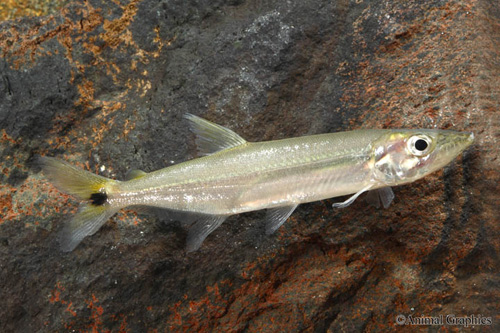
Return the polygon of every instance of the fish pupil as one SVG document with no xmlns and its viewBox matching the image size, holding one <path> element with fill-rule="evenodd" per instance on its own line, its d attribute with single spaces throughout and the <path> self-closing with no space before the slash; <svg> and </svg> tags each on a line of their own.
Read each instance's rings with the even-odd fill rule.
<svg viewBox="0 0 500 333">
<path fill-rule="evenodd" d="M 423 151 L 428 147 L 428 143 L 424 140 L 422 139 L 418 139 L 415 143 L 415 148 L 419 151 Z"/>
<path fill-rule="evenodd" d="M 107 202 L 107 198 L 108 198 L 106 193 L 103 193 L 99 192 L 97 193 L 92 193 L 90 197 L 91 204 L 96 206 L 100 206 Z"/>
</svg>

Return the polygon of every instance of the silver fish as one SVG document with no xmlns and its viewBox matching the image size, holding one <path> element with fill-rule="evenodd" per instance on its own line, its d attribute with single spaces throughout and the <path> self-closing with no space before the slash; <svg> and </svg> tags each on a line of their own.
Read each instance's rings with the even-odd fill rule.
<svg viewBox="0 0 500 333">
<path fill-rule="evenodd" d="M 54 158 L 40 157 L 39 161 L 45 174 L 60 189 L 82 200 L 78 213 L 68 222 L 62 233 L 61 248 L 65 251 L 72 251 L 86 236 L 94 234 L 104 223 L 120 209 L 130 206 L 150 206 L 167 209 L 176 213 L 185 213 L 184 222 L 191 225 L 187 241 L 187 251 L 197 250 L 208 235 L 223 223 L 229 216 L 250 211 L 268 209 L 266 217 L 266 233 L 271 234 L 285 222 L 299 204 L 347 195 L 353 195 L 344 202 L 332 204 L 337 208 L 347 207 L 363 192 L 372 191 L 369 197 L 377 205 L 389 206 L 395 196 L 390 187 L 412 182 L 445 166 L 473 142 L 474 134 L 443 130 L 414 129 L 360 130 L 316 135 L 264 142 L 248 142 L 231 130 L 188 113 L 185 118 L 189 120 L 200 154 L 207 155 L 149 173 L 138 170 L 131 172 L 132 179 L 121 181 L 109 179 L 77 168 Z"/>
</svg>

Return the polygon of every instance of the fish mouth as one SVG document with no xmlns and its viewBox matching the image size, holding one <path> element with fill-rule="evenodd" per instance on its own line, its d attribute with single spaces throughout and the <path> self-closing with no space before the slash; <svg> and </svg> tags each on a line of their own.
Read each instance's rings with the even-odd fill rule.
<svg viewBox="0 0 500 333">
<path fill-rule="evenodd" d="M 469 133 L 469 139 L 468 137 L 469 143 L 469 145 L 473 143 L 475 138 L 474 133 L 472 132 Z"/>
<path fill-rule="evenodd" d="M 473 132 L 459 132 L 459 140 L 465 144 L 465 147 L 467 147 L 471 145 L 474 141 L 475 137 Z"/>
<path fill-rule="evenodd" d="M 439 168 L 444 166 L 448 164 L 473 143 L 475 138 L 474 134 L 471 132 L 461 132 L 447 131 L 439 137 L 437 144 L 438 148 L 435 157 L 435 167 Z"/>
<path fill-rule="evenodd" d="M 474 141 L 475 137 L 473 132 L 465 132 L 463 133 L 459 133 L 463 135 L 460 136 L 458 145 L 462 145 L 462 149 L 459 151 L 462 151 L 469 147 Z"/>
<path fill-rule="evenodd" d="M 444 151 L 455 155 L 455 156 L 459 154 L 473 143 L 475 138 L 474 133 L 470 132 L 451 132 L 453 133 L 448 133 L 442 136 L 438 143 L 441 145 L 441 149 Z"/>
</svg>

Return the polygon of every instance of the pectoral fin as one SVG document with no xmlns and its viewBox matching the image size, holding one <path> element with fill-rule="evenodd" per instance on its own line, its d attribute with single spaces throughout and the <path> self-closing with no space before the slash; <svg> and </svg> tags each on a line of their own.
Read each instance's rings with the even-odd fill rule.
<svg viewBox="0 0 500 333">
<path fill-rule="evenodd" d="M 198 250 L 201 245 L 207 236 L 216 229 L 226 220 L 228 216 L 224 215 L 205 215 L 193 224 L 189 230 L 187 239 L 186 250 L 188 252 L 192 252 Z"/>
<path fill-rule="evenodd" d="M 294 205 L 292 206 L 288 206 L 269 209 L 267 211 L 265 219 L 266 223 L 266 234 L 269 235 L 275 232 L 289 217 L 297 207 L 299 205 Z"/>
<path fill-rule="evenodd" d="M 385 188 L 380 188 L 375 190 L 369 191 L 367 195 L 365 200 L 370 204 L 376 207 L 376 208 L 380 208 L 381 203 L 384 208 L 388 208 L 393 200 L 395 196 L 394 197 L 394 193 L 390 187 L 383 187 Z"/>
<path fill-rule="evenodd" d="M 243 138 L 231 130 L 225 127 L 216 124 L 196 116 L 188 113 L 184 116 L 190 123 L 190 129 L 196 136 L 196 143 L 199 153 L 203 155 L 209 155 L 215 152 L 245 144 L 247 142 Z"/>
<path fill-rule="evenodd" d="M 348 206 L 354 202 L 361 194 L 369 190 L 374 185 L 370 184 L 359 191 L 343 202 L 337 203 L 332 204 L 332 207 L 335 208 L 344 208 Z"/>
</svg>

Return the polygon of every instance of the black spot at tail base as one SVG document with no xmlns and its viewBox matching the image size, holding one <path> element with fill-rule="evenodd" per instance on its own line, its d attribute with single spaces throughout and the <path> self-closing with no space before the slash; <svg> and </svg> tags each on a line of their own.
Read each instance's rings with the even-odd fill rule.
<svg viewBox="0 0 500 333">
<path fill-rule="evenodd" d="M 99 193 L 92 193 L 90 197 L 91 204 L 96 206 L 100 206 L 106 203 L 108 198 L 106 193 L 102 192 L 97 192 Z"/>
</svg>

